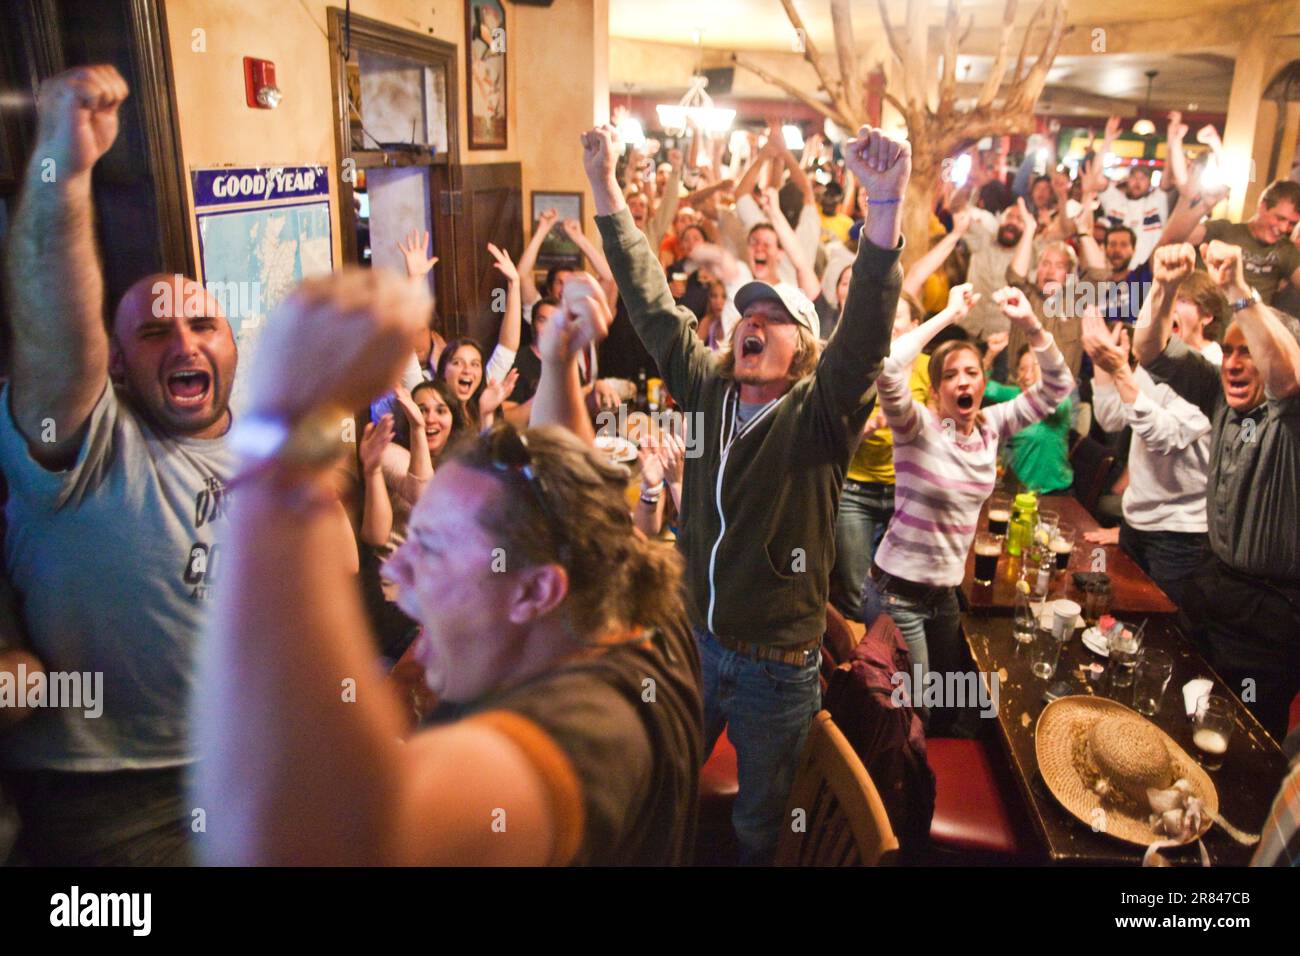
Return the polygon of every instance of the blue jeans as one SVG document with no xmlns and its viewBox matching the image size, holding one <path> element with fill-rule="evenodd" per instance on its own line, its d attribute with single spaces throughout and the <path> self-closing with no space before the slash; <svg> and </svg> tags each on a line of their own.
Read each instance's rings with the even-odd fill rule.
<svg viewBox="0 0 1300 956">
<path fill-rule="evenodd" d="M 1120 529 L 1119 545 L 1159 586 L 1180 609 L 1184 602 L 1184 593 L 1189 579 L 1205 560 L 1208 553 L 1208 538 L 1206 533 L 1137 530 L 1122 521 Z"/>
<path fill-rule="evenodd" d="M 973 666 L 960 634 L 960 608 L 955 587 L 931 587 L 924 598 L 909 597 L 890 590 L 891 577 L 887 575 L 879 582 L 868 575 L 863 589 L 862 600 L 863 620 L 869 627 L 882 612 L 888 614 L 903 635 L 914 663 L 920 665 L 923 674 L 933 671 L 943 675 L 965 671 Z M 929 735 L 942 736 L 955 731 L 957 719 L 966 713 L 955 708 L 933 708 L 928 710 L 919 706 L 915 709 L 922 714 Z"/>
<path fill-rule="evenodd" d="M 798 761 L 812 719 L 821 707 L 819 675 L 820 654 L 810 653 L 808 663 L 800 666 L 755 660 L 721 646 L 710 632 L 695 629 L 701 661 L 704 704 L 704 754 L 710 754 L 724 727 L 736 752 L 739 788 L 732 816 L 744 865 L 766 865 L 772 862 L 782 827 L 787 824 L 785 811 Z"/>
<path fill-rule="evenodd" d="M 836 523 L 836 559 L 831 578 L 833 605 L 850 620 L 861 620 L 861 593 L 876 551 L 894 511 L 894 484 L 846 480 L 841 498 Z"/>
</svg>

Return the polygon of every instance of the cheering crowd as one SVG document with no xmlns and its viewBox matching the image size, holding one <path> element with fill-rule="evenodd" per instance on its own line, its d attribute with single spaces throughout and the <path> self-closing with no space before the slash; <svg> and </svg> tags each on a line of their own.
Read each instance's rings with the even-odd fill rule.
<svg viewBox="0 0 1300 956">
<path fill-rule="evenodd" d="M 1113 537 L 1180 607 L 1180 625 L 1279 742 L 1300 683 L 1300 183 L 1270 183 L 1245 222 L 1206 218 L 1224 196 L 1184 154 L 1182 118 L 1171 114 L 1160 186 L 1142 165 L 1117 180 L 1107 170 L 1116 121 L 1074 170 L 1051 162 L 1035 176 L 1036 140 L 1013 171 L 1004 151 L 971 149 L 969 179 L 945 182 L 933 199 L 930 244 L 903 270 L 901 224 L 912 164 L 908 142 L 868 127 L 838 146 L 815 137 L 795 157 L 775 124 L 736 151 L 697 132 L 674 148 L 624 148 L 613 125 L 597 126 L 572 147 L 590 182 L 601 246 L 587 241 L 582 223 L 543 213 L 520 260 L 486 247 L 508 290 L 495 345 L 444 336 L 428 291 L 429 236 L 413 232 L 401 245 L 407 276 L 353 268 L 302 283 L 272 315 L 246 368 L 219 303 L 191 278 L 149 275 L 107 304 L 93 232 L 91 170 L 113 143 L 126 84 L 111 66 L 80 67 L 45 82 L 39 100 L 38 140 L 4 258 L 12 344 L 0 406 L 4 524 L 0 674 L 103 673 L 104 710 L 0 708 L 0 858 L 35 864 L 338 863 L 445 864 L 690 863 L 700 768 L 724 730 L 736 751 L 740 784 L 733 819 L 744 863 L 772 861 L 800 750 L 822 699 L 818 676 L 828 603 L 864 624 L 889 613 L 921 667 L 945 673 L 972 668 L 960 634 L 960 586 L 982 507 L 1006 468 L 1013 483 L 1044 495 L 1072 493 L 1071 441 L 1083 435 L 1115 450 Z M 594 418 L 626 400 L 621 380 L 660 379 L 690 434 L 642 433 L 639 496 L 629 505 L 629 471 L 597 446 Z M 533 276 L 541 242 L 555 228 L 579 246 L 591 268 Z M 927 712 L 928 735 L 967 734 L 962 712 Z M 233 415 L 229 398 L 238 373 L 249 401 Z M 42 180 L 40 157 L 56 159 L 58 181 Z"/>
</svg>

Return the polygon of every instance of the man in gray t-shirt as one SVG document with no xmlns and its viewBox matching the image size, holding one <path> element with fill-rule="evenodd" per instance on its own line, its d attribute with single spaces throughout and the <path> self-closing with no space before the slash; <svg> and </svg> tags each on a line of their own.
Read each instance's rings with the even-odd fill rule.
<svg viewBox="0 0 1300 956">
<path fill-rule="evenodd" d="M 50 674 L 76 674 L 103 690 L 98 707 L 43 707 L 0 744 L 0 753 L 23 817 L 22 848 L 34 863 L 186 863 L 190 815 L 182 796 L 182 769 L 192 758 L 186 739 L 186 707 L 201 616 L 221 571 L 215 532 L 229 504 L 223 492 L 235 460 L 223 437 L 231 424 L 228 403 L 237 364 L 234 337 L 217 303 L 199 284 L 180 276 L 149 276 L 124 294 L 106 334 L 102 282 L 94 242 L 90 171 L 116 138 L 118 107 L 127 94 L 126 84 L 111 65 L 69 70 L 43 83 L 39 97 L 37 139 L 13 228 L 6 265 L 14 327 L 11 383 L 0 394 L 0 463 L 9 487 L 4 560 L 26 621 L 31 646 Z"/>
</svg>

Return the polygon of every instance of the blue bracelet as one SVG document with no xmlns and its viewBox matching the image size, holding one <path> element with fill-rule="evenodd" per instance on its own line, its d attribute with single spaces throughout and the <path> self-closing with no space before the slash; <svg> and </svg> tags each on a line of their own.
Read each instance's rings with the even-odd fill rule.
<svg viewBox="0 0 1300 956">
<path fill-rule="evenodd" d="M 868 204 L 896 204 L 900 202 L 902 197 L 897 197 L 890 199 L 873 199 L 868 196 Z"/>
</svg>

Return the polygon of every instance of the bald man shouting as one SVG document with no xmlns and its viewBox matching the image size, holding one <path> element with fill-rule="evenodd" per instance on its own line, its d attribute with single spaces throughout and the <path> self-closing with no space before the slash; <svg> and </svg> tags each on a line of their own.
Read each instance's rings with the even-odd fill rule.
<svg viewBox="0 0 1300 956">
<path fill-rule="evenodd" d="M 128 289 L 105 330 L 102 278 L 93 235 L 91 170 L 114 142 L 127 85 L 112 66 L 79 67 L 44 82 L 39 95 L 37 140 L 13 228 L 6 265 L 14 341 L 10 383 L 0 394 L 0 463 L 10 490 L 3 558 L 22 607 L 33 650 L 51 674 L 65 674 L 82 689 L 82 700 L 54 699 L 0 741 L 0 760 L 24 818 L 19 852 L 37 864 L 182 864 L 188 862 L 187 837 L 200 815 L 182 803 L 184 766 L 191 761 L 185 715 L 201 614 L 219 580 L 220 555 L 214 531 L 227 509 L 222 492 L 235 460 L 225 441 L 237 355 L 232 330 L 217 304 L 197 283 L 181 276 L 149 276 Z"/>
</svg>

